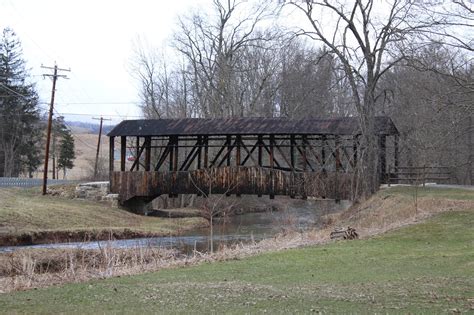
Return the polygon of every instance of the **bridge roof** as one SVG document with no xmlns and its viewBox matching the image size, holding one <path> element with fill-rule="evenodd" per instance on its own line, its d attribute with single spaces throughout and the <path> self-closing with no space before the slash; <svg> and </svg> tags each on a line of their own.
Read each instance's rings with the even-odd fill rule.
<svg viewBox="0 0 474 315">
<path fill-rule="evenodd" d="M 168 136 L 172 135 L 176 136 L 217 135 L 266 135 L 270 134 L 279 135 L 304 134 L 311 135 L 351 135 L 360 134 L 358 121 L 357 117 L 351 117 L 320 119 L 313 118 L 301 119 L 275 118 L 193 118 L 171 119 L 141 120 L 124 120 L 108 133 L 108 136 Z M 391 135 L 398 134 L 398 130 L 389 117 L 376 117 L 376 121 L 375 128 L 378 135 Z"/>
</svg>

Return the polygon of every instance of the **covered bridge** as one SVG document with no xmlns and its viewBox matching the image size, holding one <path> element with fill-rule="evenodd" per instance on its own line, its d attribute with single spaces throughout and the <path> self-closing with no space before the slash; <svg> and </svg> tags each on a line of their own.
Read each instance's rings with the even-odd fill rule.
<svg viewBox="0 0 474 315">
<path fill-rule="evenodd" d="M 172 197 L 178 194 L 197 194 L 206 196 L 210 194 L 250 194 L 275 196 L 282 195 L 305 197 L 310 196 L 344 199 L 350 198 L 351 176 L 357 164 L 360 132 L 357 117 L 327 119 L 245 118 L 226 118 L 206 119 L 196 118 L 123 121 L 108 134 L 110 141 L 110 159 L 109 163 L 111 191 L 118 194 L 122 203 L 137 198 L 146 202 L 166 193 Z M 389 117 L 376 117 L 376 132 L 378 137 L 379 171 L 382 180 L 387 179 L 389 166 L 398 166 L 398 131 Z M 118 150 L 117 159 L 113 157 Z"/>
</svg>

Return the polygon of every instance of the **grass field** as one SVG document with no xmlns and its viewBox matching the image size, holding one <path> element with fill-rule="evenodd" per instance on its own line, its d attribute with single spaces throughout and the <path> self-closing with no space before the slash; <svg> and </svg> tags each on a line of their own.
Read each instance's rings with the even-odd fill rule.
<svg viewBox="0 0 474 315">
<path fill-rule="evenodd" d="M 199 265 L 194 267 L 171 269 L 136 276 L 122 277 L 0 295 L 0 312 L 69 313 L 275 313 L 281 314 L 322 312 L 327 313 L 451 313 L 474 312 L 474 209 L 466 211 L 456 211 L 439 214 L 423 223 L 402 228 L 372 239 L 331 243 L 326 245 L 274 252 L 239 260 Z"/>
<path fill-rule="evenodd" d="M 81 231 L 119 231 L 128 230 L 146 233 L 152 233 L 165 235 L 171 233 L 176 234 L 181 230 L 203 223 L 202 219 L 196 218 L 168 219 L 140 216 L 121 209 L 111 207 L 107 204 L 92 201 L 64 198 L 56 196 L 41 196 L 39 189 L 0 189 L 0 237 L 6 235 L 15 235 L 42 232 L 64 231 L 68 232 Z"/>
<path fill-rule="evenodd" d="M 394 186 L 387 189 L 384 189 L 379 192 L 383 195 L 394 194 L 408 196 L 412 198 L 416 196 L 419 198 L 423 198 L 425 197 L 437 199 L 467 200 L 474 200 L 474 190 L 471 190 L 459 188 L 441 188 L 434 186 L 418 187 L 418 188 L 411 186 Z"/>
</svg>

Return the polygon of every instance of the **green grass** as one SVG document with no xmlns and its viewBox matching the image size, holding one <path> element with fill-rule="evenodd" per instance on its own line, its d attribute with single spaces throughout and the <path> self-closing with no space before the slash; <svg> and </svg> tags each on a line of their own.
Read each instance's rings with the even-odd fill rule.
<svg viewBox="0 0 474 315">
<path fill-rule="evenodd" d="M 424 223 L 400 229 L 372 239 L 331 243 L 327 245 L 264 254 L 246 259 L 206 264 L 200 266 L 166 270 L 137 276 L 123 277 L 0 295 L 0 310 L 6 312 L 47 313 L 188 313 L 308 313 L 320 311 L 324 313 L 448 313 L 452 311 L 473 312 L 474 282 L 474 209 L 463 212 L 451 212 L 438 215 Z"/>
<path fill-rule="evenodd" d="M 42 196 L 38 189 L 0 189 L 0 235 L 45 231 L 64 231 L 87 230 L 99 231 L 104 229 L 111 230 L 131 229 L 129 230 L 167 234 L 175 232 L 179 229 L 202 223 L 199 218 L 168 219 L 140 216 L 121 209 L 111 207 L 105 203 L 84 200 L 63 198 L 56 196 Z"/>
<path fill-rule="evenodd" d="M 403 186 L 394 186 L 387 189 L 380 190 L 380 194 L 384 195 L 391 194 L 395 194 L 407 196 L 414 196 L 416 191 L 418 198 L 427 197 L 432 198 L 443 199 L 466 200 L 474 200 L 474 190 L 471 190 L 459 188 L 440 188 L 427 186 L 425 187 Z"/>
</svg>

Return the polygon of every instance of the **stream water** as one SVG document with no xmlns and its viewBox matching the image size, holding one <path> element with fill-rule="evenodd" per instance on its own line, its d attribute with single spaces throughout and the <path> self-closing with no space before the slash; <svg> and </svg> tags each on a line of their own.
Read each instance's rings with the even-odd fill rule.
<svg viewBox="0 0 474 315">
<path fill-rule="evenodd" d="M 321 217 L 326 214 L 337 212 L 347 208 L 350 204 L 345 200 L 337 204 L 331 200 L 297 200 L 289 203 L 285 210 L 242 214 L 229 217 L 225 219 L 219 218 L 214 220 L 213 236 L 214 248 L 218 248 L 219 244 L 245 243 L 271 237 L 286 230 L 302 231 L 321 226 Z M 10 252 L 20 249 L 36 249 L 40 248 L 55 249 L 67 248 L 96 249 L 108 246 L 116 248 L 128 248 L 148 246 L 167 248 L 175 248 L 187 253 L 195 249 L 202 251 L 208 251 L 210 243 L 210 228 L 200 228 L 187 231 L 178 236 L 143 238 L 119 240 L 42 244 L 36 245 L 0 247 L 0 253 Z"/>
</svg>

